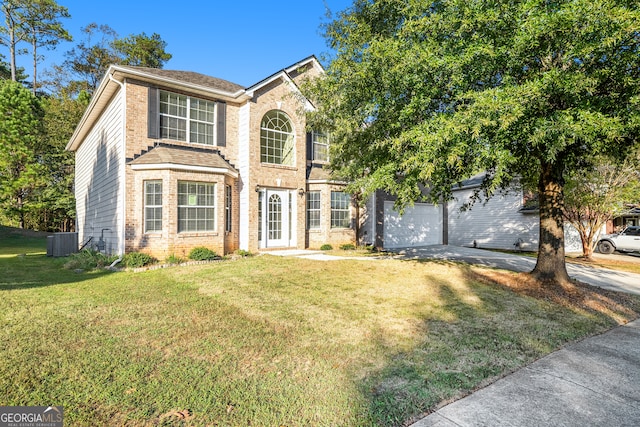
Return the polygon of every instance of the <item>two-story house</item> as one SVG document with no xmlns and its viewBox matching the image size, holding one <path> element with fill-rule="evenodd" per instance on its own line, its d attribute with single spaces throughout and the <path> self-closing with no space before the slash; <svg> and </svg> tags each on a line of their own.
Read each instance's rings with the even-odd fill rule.
<svg viewBox="0 0 640 427">
<path fill-rule="evenodd" d="M 75 188 L 79 241 L 109 253 L 146 252 L 162 259 L 172 254 L 183 256 L 193 247 L 205 246 L 222 254 L 241 249 L 253 251 L 274 248 L 304 248 L 355 241 L 353 199 L 344 191 L 344 183 L 333 182 L 327 169 L 328 140 L 321 132 L 307 132 L 304 112 L 315 107 L 301 96 L 298 84 L 323 72 L 317 59 L 311 56 L 246 88 L 231 82 L 191 72 L 114 65 L 109 68 L 67 146 L 76 156 Z"/>
</svg>

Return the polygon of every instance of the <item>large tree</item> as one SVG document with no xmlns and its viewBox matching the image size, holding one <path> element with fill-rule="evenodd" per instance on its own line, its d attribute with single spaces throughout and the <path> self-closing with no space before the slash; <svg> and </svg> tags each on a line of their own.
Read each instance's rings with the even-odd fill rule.
<svg viewBox="0 0 640 427">
<path fill-rule="evenodd" d="M 563 212 L 565 217 L 577 230 L 581 239 L 583 250 L 583 257 L 588 259 L 592 257 L 603 226 L 609 221 L 628 212 L 631 205 L 640 201 L 640 155 L 631 155 L 622 161 L 614 162 L 605 158 L 597 157 L 593 166 L 571 171 L 568 174 L 565 186 L 565 203 Z"/>
<path fill-rule="evenodd" d="M 161 39 L 160 34 L 154 33 L 148 37 L 144 32 L 137 35 L 131 35 L 122 39 L 117 39 L 111 44 L 120 57 L 120 63 L 124 65 L 139 66 L 155 68 L 162 68 L 167 61 L 173 56 L 165 51 L 167 43 Z"/>
<path fill-rule="evenodd" d="M 637 144 L 640 127 L 640 13 L 637 1 L 609 0 L 448 0 L 438 1 L 358 0 L 324 27 L 329 46 L 335 51 L 324 76 L 307 88 L 319 109 L 310 118 L 314 126 L 321 126 L 332 132 L 332 168 L 354 183 L 351 187 L 369 192 L 378 187 L 397 195 L 400 206 L 421 199 L 420 184 L 427 183 L 431 190 L 429 199 L 440 202 L 451 197 L 451 186 L 478 172 L 488 171 L 483 185 L 487 195 L 499 188 L 508 187 L 515 179 L 538 190 L 540 209 L 540 232 L 538 261 L 532 273 L 536 278 L 558 282 L 569 281 L 564 258 L 563 214 L 563 188 L 566 172 L 581 168 L 596 152 L 618 157 L 628 148 Z"/>
<path fill-rule="evenodd" d="M 6 217 L 12 218 L 22 229 L 25 225 L 25 216 L 31 210 L 36 189 L 46 184 L 43 164 L 41 155 L 42 151 L 42 121 L 43 113 L 39 100 L 27 89 L 20 84 L 9 80 L 0 80 L 0 206 L 3 210 Z"/>
<path fill-rule="evenodd" d="M 28 0 L 25 4 L 21 13 L 22 26 L 25 33 L 25 40 L 31 44 L 32 65 L 33 67 L 32 86 L 33 94 L 38 90 L 37 71 L 37 64 L 42 60 L 42 56 L 38 52 L 38 48 L 53 49 L 62 41 L 68 41 L 73 40 L 71 36 L 64 28 L 61 22 L 61 18 L 70 18 L 67 8 L 59 5 L 53 0 Z"/>
<path fill-rule="evenodd" d="M 11 80 L 18 81 L 18 77 L 16 61 L 16 57 L 18 52 L 17 45 L 22 41 L 26 40 L 27 35 L 24 30 L 22 18 L 22 13 L 24 6 L 24 1 L 20 0 L 2 0 L 0 3 L 0 9 L 4 16 L 4 26 L 0 27 L 0 42 L 9 48 L 9 59 Z"/>
<path fill-rule="evenodd" d="M 85 37 L 77 46 L 66 53 L 67 58 L 63 66 L 56 67 L 57 77 L 71 75 L 67 86 L 77 92 L 84 90 L 91 94 L 96 89 L 109 66 L 113 64 L 144 66 L 155 68 L 161 68 L 173 56 L 165 51 L 166 44 L 156 32 L 149 37 L 144 33 L 133 35 L 120 39 L 115 31 L 107 25 L 100 25 L 92 23 L 82 29 Z"/>
<path fill-rule="evenodd" d="M 34 198 L 37 203 L 37 208 L 31 211 L 27 223 L 30 228 L 49 231 L 73 231 L 75 215 L 75 200 L 73 192 L 74 178 L 74 154 L 65 150 L 66 145 L 89 102 L 89 96 L 85 91 L 73 99 L 66 93 L 60 93 L 41 100 L 44 112 L 43 125 L 44 134 L 41 155 L 44 176 L 47 184 L 35 191 Z"/>
</svg>

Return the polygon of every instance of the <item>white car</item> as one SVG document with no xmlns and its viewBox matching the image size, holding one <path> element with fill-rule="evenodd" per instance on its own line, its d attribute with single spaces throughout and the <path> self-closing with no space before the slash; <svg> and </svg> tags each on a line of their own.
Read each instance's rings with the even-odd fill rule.
<svg viewBox="0 0 640 427">
<path fill-rule="evenodd" d="M 617 250 L 621 252 L 629 252 L 640 251 L 640 226 L 629 226 L 619 233 L 615 234 L 610 234 L 602 236 L 598 243 L 597 247 L 600 253 L 606 254 L 610 254 Z"/>
</svg>

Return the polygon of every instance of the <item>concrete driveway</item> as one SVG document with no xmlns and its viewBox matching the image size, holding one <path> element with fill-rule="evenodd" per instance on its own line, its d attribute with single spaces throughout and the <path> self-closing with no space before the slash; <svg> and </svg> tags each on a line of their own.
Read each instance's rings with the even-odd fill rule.
<svg viewBox="0 0 640 427">
<path fill-rule="evenodd" d="M 531 257 L 472 248 L 444 245 L 434 245 L 430 246 L 407 248 L 392 250 L 401 259 L 433 259 L 462 262 L 509 270 L 519 272 L 529 272 L 535 267 L 536 259 Z M 640 274 L 631 273 L 567 263 L 567 269 L 570 276 L 575 279 L 585 283 L 607 289 L 640 295 Z"/>
</svg>

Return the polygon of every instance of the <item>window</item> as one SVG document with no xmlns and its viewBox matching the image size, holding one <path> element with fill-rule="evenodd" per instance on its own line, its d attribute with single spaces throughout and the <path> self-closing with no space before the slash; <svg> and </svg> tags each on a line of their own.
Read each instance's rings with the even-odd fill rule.
<svg viewBox="0 0 640 427">
<path fill-rule="evenodd" d="M 331 191 L 331 228 L 350 228 L 350 210 L 351 198 L 348 193 Z"/>
<path fill-rule="evenodd" d="M 232 187 L 227 184 L 225 192 L 225 232 L 232 232 Z"/>
<path fill-rule="evenodd" d="M 276 194 L 274 194 L 269 197 L 268 204 L 268 239 L 282 239 L 282 200 L 280 196 Z"/>
<path fill-rule="evenodd" d="M 307 229 L 316 229 L 320 228 L 320 218 L 321 206 L 320 202 L 321 198 L 321 194 L 320 191 L 312 191 L 307 193 Z"/>
<path fill-rule="evenodd" d="M 312 143 L 312 161 L 327 162 L 329 161 L 329 140 L 327 135 L 323 133 L 314 131 L 311 135 Z"/>
<path fill-rule="evenodd" d="M 162 180 L 150 180 L 148 181 L 144 181 L 144 231 L 145 233 L 162 231 Z"/>
<path fill-rule="evenodd" d="M 271 110 L 263 117 L 261 125 L 261 162 L 266 163 L 294 166 L 294 141 L 295 139 L 291 122 L 288 116 L 284 112 L 277 110 Z"/>
<path fill-rule="evenodd" d="M 178 181 L 178 232 L 188 232 L 211 231 L 215 231 L 215 184 L 209 183 Z"/>
<path fill-rule="evenodd" d="M 258 195 L 258 241 L 261 242 L 262 240 L 262 230 L 263 226 L 262 221 L 263 216 L 262 218 L 263 207 L 262 209 L 263 201 L 263 196 L 264 192 L 259 190 Z"/>
<path fill-rule="evenodd" d="M 214 145 L 215 102 L 208 101 L 164 91 L 160 91 L 160 121 L 161 137 L 164 138 L 201 144 Z"/>
</svg>

